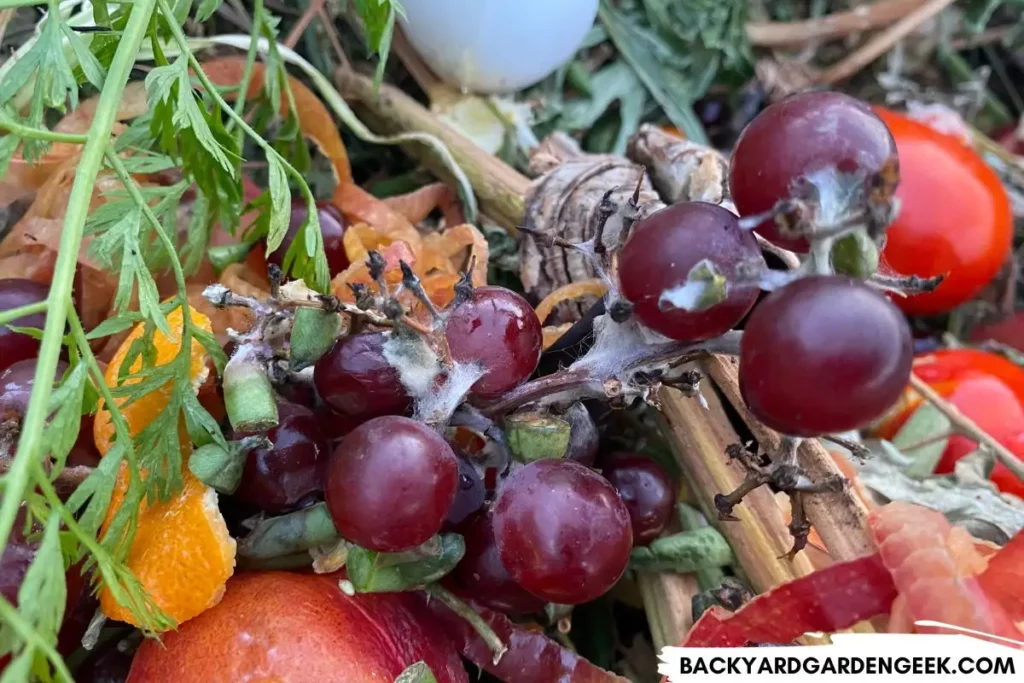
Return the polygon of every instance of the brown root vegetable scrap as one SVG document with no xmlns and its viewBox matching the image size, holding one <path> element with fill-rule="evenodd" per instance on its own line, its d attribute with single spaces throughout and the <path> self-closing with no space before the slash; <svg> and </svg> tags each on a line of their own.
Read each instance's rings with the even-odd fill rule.
<svg viewBox="0 0 1024 683">
<path fill-rule="evenodd" d="M 644 124 L 629 140 L 627 153 L 630 159 L 646 167 L 661 198 L 670 203 L 681 201 L 699 201 L 720 204 L 728 197 L 728 161 L 721 153 L 714 149 L 670 134 L 658 127 L 650 124 Z"/>
<path fill-rule="evenodd" d="M 556 237 L 574 243 L 582 243 L 592 239 L 601 230 L 603 244 L 614 245 L 625 223 L 635 221 L 663 207 L 642 167 L 618 156 L 584 154 L 570 138 L 557 134 L 545 140 L 531 155 L 531 170 L 542 174 L 531 185 L 525 200 L 524 236 L 521 248 L 521 279 L 528 295 L 539 301 L 563 285 L 595 278 L 597 274 L 585 256 L 578 251 L 564 249 L 543 239 Z M 596 297 L 586 296 L 573 303 L 563 303 L 556 307 L 549 322 L 555 324 L 579 319 L 585 310 L 596 302 Z M 624 213 L 637 189 L 639 211 Z"/>
</svg>

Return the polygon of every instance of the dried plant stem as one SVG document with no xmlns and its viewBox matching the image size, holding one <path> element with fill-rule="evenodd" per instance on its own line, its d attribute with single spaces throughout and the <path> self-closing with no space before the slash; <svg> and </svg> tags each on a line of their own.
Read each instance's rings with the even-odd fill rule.
<svg viewBox="0 0 1024 683">
<path fill-rule="evenodd" d="M 905 37 L 922 24 L 938 14 L 953 2 L 953 0 L 929 0 L 883 31 L 879 33 L 858 49 L 834 65 L 820 72 L 816 78 L 817 84 L 830 85 L 850 77 L 885 53 L 897 42 Z"/>
<path fill-rule="evenodd" d="M 470 180 L 479 199 L 482 211 L 513 234 L 522 220 L 524 212 L 524 197 L 529 185 L 529 180 L 497 158 L 488 154 L 454 128 L 438 118 L 415 100 L 393 86 L 382 84 L 378 92 L 374 92 L 372 80 L 349 70 L 338 70 L 335 75 L 335 81 L 340 92 L 348 99 L 354 99 L 364 106 L 363 119 L 379 133 L 392 133 L 416 131 L 434 135 L 447 145 L 454 159 L 464 170 Z M 449 175 L 436 158 L 419 145 L 406 145 L 405 149 L 438 176 L 448 179 Z"/>
<path fill-rule="evenodd" d="M 856 32 L 873 30 L 887 25 L 902 18 L 922 4 L 924 0 L 880 0 L 872 4 L 859 5 L 854 9 L 802 21 L 788 22 L 748 22 L 746 26 L 747 36 L 752 44 L 761 47 L 776 47 L 799 46 L 813 41 L 837 39 Z"/>
<path fill-rule="evenodd" d="M 912 372 L 910 381 L 911 387 L 929 402 L 935 406 L 943 415 L 949 419 L 953 428 L 961 434 L 991 449 L 998 461 L 1024 480 L 1024 464 L 1008 449 L 961 412 L 958 408 L 941 397 L 935 390 Z"/>
<path fill-rule="evenodd" d="M 664 646 L 677 646 L 689 631 L 693 624 L 691 604 L 693 597 L 700 593 L 700 587 L 694 574 L 642 573 L 636 579 L 643 601 L 645 610 L 656 650 L 660 651 Z"/>
<path fill-rule="evenodd" d="M 289 33 L 284 42 L 287 47 L 294 49 L 299 40 L 311 21 L 319 12 L 324 6 L 326 0 L 309 0 L 307 7 Z"/>
<path fill-rule="evenodd" d="M 671 437 L 673 451 L 705 514 L 729 541 L 737 560 L 744 570 L 756 591 L 761 592 L 812 572 L 813 567 L 805 555 L 799 553 L 792 562 L 782 558 L 790 549 L 792 541 L 783 512 L 772 493 L 764 486 L 748 494 L 734 512 L 739 521 L 716 522 L 718 515 L 714 502 L 714 494 L 735 490 L 745 478 L 745 472 L 739 464 L 724 457 L 726 447 L 740 441 L 730 422 L 720 398 L 712 386 L 702 389 L 709 408 L 703 408 L 697 400 L 685 398 L 674 389 L 662 389 L 661 396 L 667 432 Z"/>
<path fill-rule="evenodd" d="M 857 497 L 848 490 L 834 493 L 821 493 L 805 496 L 804 503 L 807 516 L 834 560 L 843 562 L 876 552 L 875 543 L 868 530 L 866 522 L 867 509 Z M 701 364 L 746 424 L 762 448 L 770 452 L 779 446 L 782 436 L 761 423 L 750 413 L 742 399 L 739 388 L 737 359 L 729 356 L 711 356 Z M 816 439 L 803 440 L 798 452 L 799 462 L 805 474 L 814 482 L 841 475 L 832 458 Z"/>
</svg>

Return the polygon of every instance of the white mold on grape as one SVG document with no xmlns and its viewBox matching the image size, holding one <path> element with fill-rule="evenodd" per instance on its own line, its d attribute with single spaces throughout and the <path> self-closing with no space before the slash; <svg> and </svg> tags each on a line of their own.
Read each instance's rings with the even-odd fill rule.
<svg viewBox="0 0 1024 683">
<path fill-rule="evenodd" d="M 455 362 L 447 375 L 445 382 L 440 387 L 434 387 L 425 394 L 416 398 L 415 405 L 415 419 L 431 425 L 445 426 L 452 415 L 465 398 L 471 388 L 485 373 L 481 365 L 474 363 L 461 363 Z"/>
<path fill-rule="evenodd" d="M 438 376 L 442 371 L 440 359 L 424 338 L 417 335 L 410 335 L 390 333 L 382 348 L 382 352 L 386 361 L 395 369 L 403 386 L 412 398 L 419 399 L 428 395 L 434 386 Z"/>
</svg>

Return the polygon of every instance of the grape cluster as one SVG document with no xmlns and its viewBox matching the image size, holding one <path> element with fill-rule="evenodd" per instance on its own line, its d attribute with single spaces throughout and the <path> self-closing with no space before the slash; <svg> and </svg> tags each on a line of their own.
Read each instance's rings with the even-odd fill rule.
<svg viewBox="0 0 1024 683">
<path fill-rule="evenodd" d="M 247 453 L 232 498 L 275 515 L 322 501 L 340 537 L 368 552 L 391 553 L 409 562 L 423 556 L 439 534 L 460 534 L 464 554 L 444 581 L 457 593 L 509 614 L 539 613 L 549 603 L 573 606 L 605 594 L 627 570 L 633 548 L 649 544 L 669 528 L 675 507 L 675 484 L 653 460 L 636 453 L 600 453 L 600 434 L 582 398 L 653 399 L 659 385 L 673 383 L 695 393 L 697 380 L 680 362 L 708 349 L 739 355 L 741 395 L 756 418 L 789 437 L 813 437 L 860 428 L 888 409 L 908 382 L 912 353 L 909 327 L 870 271 L 857 276 L 835 274 L 852 247 L 858 263 L 868 262 L 884 235 L 895 147 L 886 127 L 863 103 L 835 93 L 811 93 L 773 105 L 752 122 L 733 151 L 728 185 L 738 213 L 708 202 L 683 202 L 623 223 L 620 233 L 577 246 L 608 285 L 607 312 L 595 322 L 592 348 L 568 367 L 537 378 L 543 343 L 542 323 L 523 296 L 498 286 L 472 287 L 464 277 L 447 308 L 435 308 L 405 263 L 401 288 L 389 286 L 382 255 L 372 252 L 368 264 L 373 285 L 355 287 L 350 329 L 331 336 L 308 372 L 288 369 L 289 349 L 279 328 L 259 321 L 234 354 L 264 363 L 277 421 Z M 31 337 L 0 328 L 0 405 L 14 414 L 24 410 L 25 386 L 38 345 Z M 318 215 L 332 274 L 346 269 L 343 216 L 325 204 Z M 319 305 L 326 314 L 338 313 L 340 303 L 332 297 L 308 297 L 288 307 L 277 293 L 258 310 L 291 324 L 298 306 Z M 47 289 L 32 282 L 2 280 L 0 284 L 0 311 L 40 301 Z M 801 266 L 788 271 L 769 270 L 758 238 L 808 255 Z M 279 265 L 305 218 L 305 206 L 296 204 L 285 244 L 268 259 Z M 453 417 L 480 443 L 471 450 L 454 437 Z M 509 419 L 529 412 L 541 418 L 518 421 L 514 435 Z M 235 442 L 258 433 L 225 430 Z M 41 316 L 29 316 L 17 324 L 41 327 Z M 11 553 L 3 561 L 20 566 L 23 559 Z M 783 478 L 764 480 L 786 491 Z M 787 456 L 775 464 L 796 467 Z"/>
</svg>

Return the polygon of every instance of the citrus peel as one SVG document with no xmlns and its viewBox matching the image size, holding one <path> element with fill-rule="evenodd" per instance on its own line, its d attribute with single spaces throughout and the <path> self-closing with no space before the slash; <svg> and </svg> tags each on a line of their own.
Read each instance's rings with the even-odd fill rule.
<svg viewBox="0 0 1024 683">
<path fill-rule="evenodd" d="M 156 606 L 177 623 L 193 618 L 219 601 L 235 565 L 235 543 L 218 508 L 216 492 L 197 479 L 185 466 L 192 447 L 182 424 L 179 435 L 183 462 L 183 487 L 167 500 L 140 506 L 136 531 L 126 557 L 126 564 L 139 580 Z M 139 434 L 168 406 L 172 387 L 169 383 L 119 408 L 132 436 Z M 172 362 L 179 352 L 183 327 L 183 312 L 181 306 L 167 315 L 172 337 L 156 330 L 153 336 L 157 367 Z M 192 340 L 190 355 L 190 377 L 193 389 L 197 394 L 210 375 L 208 354 L 198 341 Z M 144 325 L 139 323 L 121 344 L 107 368 L 104 378 L 109 387 L 117 386 L 120 370 L 134 341 L 144 334 Z M 109 413 L 101 400 L 94 423 L 94 438 L 100 454 L 106 454 L 112 446 L 115 430 Z M 115 600 L 105 586 L 100 593 L 100 607 L 107 617 L 139 625 L 131 612 Z M 127 465 L 123 463 L 112 496 L 103 532 L 108 527 L 126 495 L 129 481 Z M 212 322 L 197 310 L 190 308 L 192 323 L 210 333 Z M 142 367 L 140 357 L 131 369 L 137 371 Z M 137 377 L 128 377 L 125 383 L 142 381 Z"/>
</svg>

